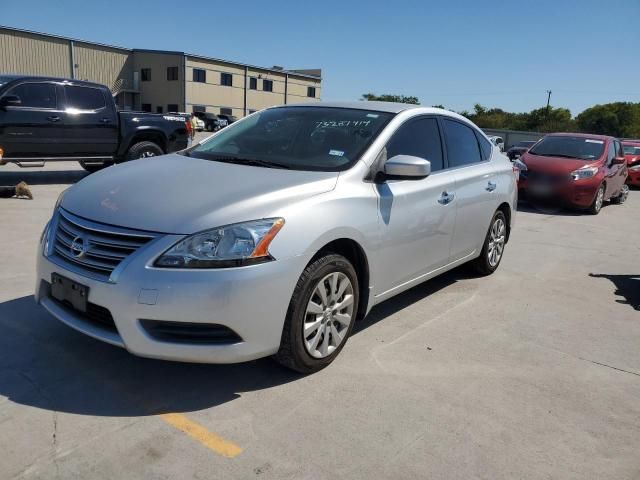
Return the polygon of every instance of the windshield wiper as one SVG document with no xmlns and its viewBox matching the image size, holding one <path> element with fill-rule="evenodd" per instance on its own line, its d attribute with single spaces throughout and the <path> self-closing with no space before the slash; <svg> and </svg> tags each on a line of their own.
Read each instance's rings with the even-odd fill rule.
<svg viewBox="0 0 640 480">
<path fill-rule="evenodd" d="M 269 168 L 291 169 L 291 167 L 287 165 L 276 162 L 273 162 L 265 160 L 248 158 L 233 156 L 214 156 L 206 158 L 215 161 L 244 165 L 257 166 Z"/>
<path fill-rule="evenodd" d="M 555 154 L 557 153 L 549 154 L 537 153 L 533 151 L 529 151 L 530 154 L 539 156 L 552 157 L 570 158 L 573 159 L 580 159 L 579 157 L 563 154 Z"/>
</svg>

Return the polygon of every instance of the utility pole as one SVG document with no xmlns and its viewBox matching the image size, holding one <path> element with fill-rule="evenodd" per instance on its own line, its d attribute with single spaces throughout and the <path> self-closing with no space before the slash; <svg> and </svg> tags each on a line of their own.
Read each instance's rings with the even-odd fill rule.
<svg viewBox="0 0 640 480">
<path fill-rule="evenodd" d="M 547 114 L 549 111 L 550 103 L 550 99 L 552 92 L 551 90 L 547 90 L 548 97 L 547 102 Z"/>
<path fill-rule="evenodd" d="M 546 111 L 547 115 L 547 127 L 551 126 L 550 125 L 550 99 L 552 92 L 551 90 L 548 90 L 546 91 L 548 95 Z"/>
</svg>

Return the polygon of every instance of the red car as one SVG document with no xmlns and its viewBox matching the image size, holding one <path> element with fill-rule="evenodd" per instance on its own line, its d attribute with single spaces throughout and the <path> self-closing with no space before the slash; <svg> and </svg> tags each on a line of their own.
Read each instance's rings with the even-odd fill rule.
<svg viewBox="0 0 640 480">
<path fill-rule="evenodd" d="M 625 159 L 626 159 L 628 170 L 627 184 L 638 187 L 640 184 L 640 140 L 631 140 L 629 141 L 622 141 Z"/>
<path fill-rule="evenodd" d="M 526 153 L 521 158 L 519 188 L 520 195 L 524 198 L 554 201 L 566 206 L 587 210 L 593 214 L 599 213 L 604 201 L 610 200 L 615 203 L 623 203 L 627 197 L 629 188 L 625 183 L 627 176 L 627 167 L 621 142 L 613 137 L 585 134 L 565 133 L 547 135 Z"/>
</svg>

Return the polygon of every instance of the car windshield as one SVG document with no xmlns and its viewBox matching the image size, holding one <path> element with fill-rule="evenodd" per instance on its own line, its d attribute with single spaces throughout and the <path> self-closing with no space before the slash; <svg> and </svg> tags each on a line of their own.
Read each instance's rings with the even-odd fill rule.
<svg viewBox="0 0 640 480">
<path fill-rule="evenodd" d="M 594 139 L 582 137 L 560 136 L 547 136 L 540 141 L 536 146 L 529 151 L 530 154 L 544 156 L 589 160 L 600 158 L 604 151 L 604 140 Z"/>
<path fill-rule="evenodd" d="M 640 144 L 636 145 L 623 145 L 624 153 L 626 155 L 640 155 Z"/>
<path fill-rule="evenodd" d="M 255 114 L 224 129 L 218 134 L 183 153 L 193 157 L 217 161 L 299 170 L 326 171 L 341 171 L 350 168 L 358 159 L 391 118 L 394 114 L 367 110 L 324 107 L 282 107 L 264 110 Z"/>
</svg>

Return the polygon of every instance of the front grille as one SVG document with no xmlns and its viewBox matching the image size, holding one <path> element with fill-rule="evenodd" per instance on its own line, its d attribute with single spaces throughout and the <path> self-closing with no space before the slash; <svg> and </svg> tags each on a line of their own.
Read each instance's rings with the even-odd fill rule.
<svg viewBox="0 0 640 480">
<path fill-rule="evenodd" d="M 532 182 L 538 182 L 542 183 L 555 184 L 562 183 L 568 180 L 570 178 L 565 175 L 553 175 L 545 173 L 529 170 L 524 170 L 519 173 L 522 178 Z"/>
<path fill-rule="evenodd" d="M 225 326 L 216 324 L 185 322 L 146 320 L 144 319 L 139 321 L 148 334 L 158 340 L 175 343 L 220 345 L 231 344 L 242 342 L 242 338 L 237 333 Z"/>
<path fill-rule="evenodd" d="M 73 266 L 78 273 L 101 280 L 107 280 L 115 268 L 130 255 L 155 237 L 153 233 L 136 231 L 90 222 L 70 214 L 60 208 L 54 238 L 52 255 Z"/>
</svg>

